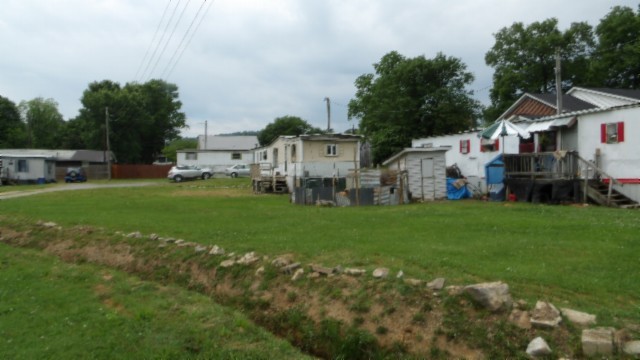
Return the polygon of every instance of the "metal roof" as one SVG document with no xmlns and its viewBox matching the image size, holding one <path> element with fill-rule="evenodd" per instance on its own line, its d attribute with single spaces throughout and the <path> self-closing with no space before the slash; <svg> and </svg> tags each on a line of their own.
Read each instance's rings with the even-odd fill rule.
<svg viewBox="0 0 640 360">
<path fill-rule="evenodd" d="M 210 150 L 245 151 L 253 149 L 257 147 L 259 143 L 257 137 L 253 135 L 247 136 L 222 136 L 218 135 L 206 136 L 206 143 L 205 140 L 205 136 L 201 135 L 198 138 L 198 150 Z"/>
</svg>

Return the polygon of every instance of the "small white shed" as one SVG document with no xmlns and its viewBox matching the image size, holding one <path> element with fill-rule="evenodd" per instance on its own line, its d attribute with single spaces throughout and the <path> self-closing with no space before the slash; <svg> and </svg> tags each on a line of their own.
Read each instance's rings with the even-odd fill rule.
<svg viewBox="0 0 640 360">
<path fill-rule="evenodd" d="M 411 198 L 415 200 L 438 200 L 447 198 L 446 173 L 445 153 L 452 148 L 448 146 L 446 147 L 424 148 L 406 148 L 382 163 L 391 170 L 406 171 L 408 176 L 409 191 L 411 192 Z"/>
<path fill-rule="evenodd" d="M 55 160 L 51 157 L 35 155 L 14 155 L 0 154 L 0 181 L 4 183 L 9 183 L 30 184 L 55 182 Z"/>
</svg>

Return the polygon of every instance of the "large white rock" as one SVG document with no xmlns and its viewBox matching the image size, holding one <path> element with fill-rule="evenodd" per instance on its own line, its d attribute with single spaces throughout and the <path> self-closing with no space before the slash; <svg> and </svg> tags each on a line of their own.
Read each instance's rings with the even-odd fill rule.
<svg viewBox="0 0 640 360">
<path fill-rule="evenodd" d="M 473 300 L 477 302 L 489 310 L 494 312 L 502 310 L 506 310 L 510 308 L 512 304 L 512 299 L 510 294 L 508 285 L 502 282 L 492 282 L 490 283 L 483 283 L 466 286 L 463 291 L 471 296 Z"/>
<path fill-rule="evenodd" d="M 439 290 L 443 289 L 445 282 L 445 278 L 437 278 L 427 283 L 427 288 L 431 289 L 432 290 Z"/>
<path fill-rule="evenodd" d="M 640 356 L 640 341 L 631 341 L 624 344 L 623 350 L 625 354 L 633 356 Z"/>
<path fill-rule="evenodd" d="M 594 329 L 587 329 L 583 330 L 581 338 L 583 354 L 589 357 L 597 355 L 612 355 L 614 346 L 613 343 L 614 328 L 596 328 Z"/>
<path fill-rule="evenodd" d="M 566 317 L 568 321 L 574 324 L 580 326 L 585 327 L 596 324 L 596 316 L 594 315 L 582 312 L 567 308 L 561 308 L 562 315 Z"/>
<path fill-rule="evenodd" d="M 372 276 L 375 278 L 386 278 L 389 274 L 389 269 L 387 268 L 378 268 L 373 271 Z"/>
<path fill-rule="evenodd" d="M 526 352 L 529 356 L 536 357 L 549 355 L 552 353 L 551 349 L 546 342 L 542 337 L 537 337 L 529 343 L 527 347 Z"/>
<path fill-rule="evenodd" d="M 534 327 L 543 328 L 553 328 L 557 327 L 562 320 L 559 310 L 551 303 L 542 301 L 537 301 L 535 308 L 531 312 L 531 323 Z"/>
</svg>

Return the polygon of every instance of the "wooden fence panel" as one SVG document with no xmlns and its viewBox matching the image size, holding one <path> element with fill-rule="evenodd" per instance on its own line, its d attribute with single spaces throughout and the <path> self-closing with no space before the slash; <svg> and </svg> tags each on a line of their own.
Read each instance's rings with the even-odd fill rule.
<svg viewBox="0 0 640 360">
<path fill-rule="evenodd" d="M 135 164 L 116 164 L 112 166 L 112 179 L 150 179 L 165 178 L 173 165 L 157 165 Z"/>
</svg>

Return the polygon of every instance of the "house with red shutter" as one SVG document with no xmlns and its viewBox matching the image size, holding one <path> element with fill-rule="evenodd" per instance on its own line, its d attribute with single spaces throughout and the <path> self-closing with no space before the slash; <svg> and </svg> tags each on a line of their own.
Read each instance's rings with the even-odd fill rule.
<svg viewBox="0 0 640 360">
<path fill-rule="evenodd" d="M 531 134 L 529 140 L 509 135 L 492 144 L 479 137 L 480 131 L 476 130 L 459 134 L 413 140 L 413 147 L 430 146 L 450 146 L 454 148 L 446 154 L 447 167 L 456 164 L 473 185 L 478 184 L 482 191 L 487 191 L 485 165 L 499 157 L 504 165 L 504 184 L 519 200 L 539 202 L 592 201 L 606 205 L 622 207 L 637 207 L 640 200 L 640 90 L 612 89 L 594 89 L 575 87 L 562 96 L 561 108 L 559 112 L 555 94 L 524 94 L 496 120 L 508 120 Z"/>
</svg>

